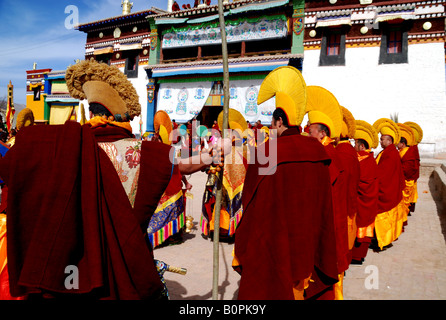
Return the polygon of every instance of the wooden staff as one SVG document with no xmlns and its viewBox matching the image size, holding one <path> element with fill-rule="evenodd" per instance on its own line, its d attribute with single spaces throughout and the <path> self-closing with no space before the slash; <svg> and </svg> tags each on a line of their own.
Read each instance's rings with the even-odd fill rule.
<svg viewBox="0 0 446 320">
<path fill-rule="evenodd" d="M 220 222 L 221 203 L 222 195 L 222 185 L 223 169 L 216 173 L 217 177 L 217 187 L 214 222 L 213 247 L 213 277 L 212 300 L 218 300 L 218 290 L 219 268 L 219 244 Z M 225 22 L 223 8 L 223 0 L 218 0 L 218 10 L 222 44 L 223 79 L 223 90 L 224 94 L 223 113 L 223 128 L 220 128 L 222 132 L 222 139 L 225 138 L 225 130 L 228 129 L 229 101 L 229 78 L 228 55 L 226 35 Z M 222 141 L 222 149 L 223 147 L 223 140 Z"/>
</svg>

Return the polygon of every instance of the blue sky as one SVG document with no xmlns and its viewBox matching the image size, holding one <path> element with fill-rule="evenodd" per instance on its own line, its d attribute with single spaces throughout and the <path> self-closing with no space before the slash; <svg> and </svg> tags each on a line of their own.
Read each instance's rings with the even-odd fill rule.
<svg viewBox="0 0 446 320">
<path fill-rule="evenodd" d="M 11 81 L 14 86 L 14 103 L 19 104 L 26 104 L 26 70 L 31 70 L 35 61 L 38 69 L 50 68 L 54 70 L 64 70 L 77 59 L 83 59 L 86 34 L 77 30 L 66 28 L 66 22 L 72 22 L 70 16 L 72 11 L 68 10 L 65 14 L 67 6 L 73 5 L 77 7 L 79 14 L 79 23 L 85 23 L 120 15 L 122 11 L 121 0 L 62 0 L 52 1 L 42 0 L 38 1 L 24 0 L 0 0 L 0 98 L 7 95 L 7 84 Z M 140 11 L 156 7 L 167 10 L 167 0 L 131 0 L 133 4 L 132 12 Z M 193 5 L 194 0 L 177 0 L 180 6 L 188 3 Z M 217 4 L 217 0 L 212 0 L 212 4 Z"/>
</svg>

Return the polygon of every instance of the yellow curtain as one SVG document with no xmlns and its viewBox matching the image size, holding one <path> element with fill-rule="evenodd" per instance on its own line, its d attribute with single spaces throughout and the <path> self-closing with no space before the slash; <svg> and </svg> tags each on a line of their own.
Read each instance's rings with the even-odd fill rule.
<svg viewBox="0 0 446 320">
<path fill-rule="evenodd" d="M 62 106 L 52 105 L 51 107 L 49 124 L 52 125 L 64 124 L 66 121 L 70 119 L 73 110 L 73 106 Z"/>
</svg>

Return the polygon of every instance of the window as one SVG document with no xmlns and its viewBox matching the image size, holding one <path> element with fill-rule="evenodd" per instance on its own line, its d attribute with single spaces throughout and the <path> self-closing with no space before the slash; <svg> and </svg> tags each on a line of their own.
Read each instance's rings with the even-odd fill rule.
<svg viewBox="0 0 446 320">
<path fill-rule="evenodd" d="M 332 33 L 327 36 L 327 56 L 336 56 L 340 54 L 341 41 L 341 37 L 340 33 Z"/>
<path fill-rule="evenodd" d="M 319 66 L 341 66 L 345 65 L 345 40 L 346 28 L 325 28 L 323 31 L 323 35 L 321 45 L 320 61 Z"/>
<path fill-rule="evenodd" d="M 393 31 L 389 31 L 387 42 L 387 53 L 390 54 L 397 53 L 401 53 L 402 51 L 402 32 L 399 30 L 391 30 Z"/>
<path fill-rule="evenodd" d="M 382 28 L 383 30 L 381 41 L 380 53 L 379 64 L 408 63 L 408 44 L 407 29 L 407 25 L 397 24 L 384 24 Z"/>
<path fill-rule="evenodd" d="M 138 52 L 133 51 L 129 51 L 126 55 L 126 59 L 124 72 L 127 76 L 129 78 L 137 78 L 138 76 L 138 67 L 139 59 Z"/>
</svg>

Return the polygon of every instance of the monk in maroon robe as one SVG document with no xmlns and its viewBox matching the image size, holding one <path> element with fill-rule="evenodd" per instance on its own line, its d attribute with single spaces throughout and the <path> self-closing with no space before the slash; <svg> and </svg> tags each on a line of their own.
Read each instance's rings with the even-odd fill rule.
<svg viewBox="0 0 446 320">
<path fill-rule="evenodd" d="M 378 214 L 375 220 L 375 231 L 378 242 L 378 246 L 382 249 L 398 238 L 402 231 L 403 222 L 406 208 L 402 202 L 402 192 L 405 187 L 405 181 L 400 156 L 393 142 L 393 138 L 389 135 L 381 135 L 381 145 L 384 149 L 377 155 L 379 190 L 378 197 Z"/>
<path fill-rule="evenodd" d="M 361 265 L 366 256 L 373 236 L 374 224 L 375 219 L 378 212 L 378 182 L 377 178 L 378 174 L 378 169 L 373 152 L 362 150 L 358 150 L 357 153 L 360 166 L 360 179 L 357 196 L 357 210 L 356 223 L 358 228 L 356 241 L 352 254 L 352 261 Z M 359 143 L 356 141 L 356 147 L 359 147 Z"/>
<path fill-rule="evenodd" d="M 342 163 L 347 177 L 347 202 L 348 228 L 348 244 L 349 246 L 348 261 L 352 260 L 351 259 L 352 250 L 356 236 L 356 229 L 357 199 L 358 187 L 359 185 L 360 167 L 356 151 L 350 143 L 348 139 L 342 140 L 337 144 L 336 149 L 338 156 Z"/>
<path fill-rule="evenodd" d="M 276 109 L 272 120 L 277 119 L 285 129 L 282 133 L 278 128 L 277 151 L 277 164 L 274 174 L 259 175 L 259 170 L 262 166 L 258 163 L 249 165 L 244 185 L 242 201 L 244 213 L 235 237 L 235 255 L 240 265 L 241 278 L 238 299 L 247 299 L 288 300 L 297 299 L 296 292 L 305 290 L 305 297 L 307 297 L 305 282 L 314 280 L 321 291 L 338 281 L 338 271 L 336 265 L 336 243 L 334 231 L 330 181 L 328 167 L 330 160 L 320 143 L 314 139 L 300 135 L 297 127 L 289 127 L 281 122 L 285 115 L 277 116 L 276 111 L 282 109 Z M 314 295 L 320 291 L 314 291 L 311 295 Z M 269 139 L 266 144 L 272 143 Z"/>
</svg>

